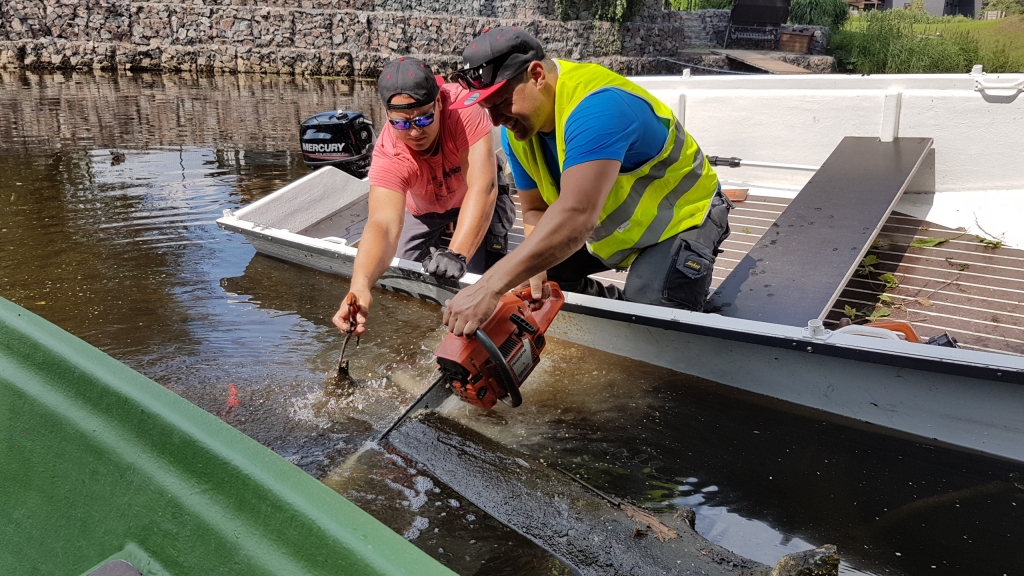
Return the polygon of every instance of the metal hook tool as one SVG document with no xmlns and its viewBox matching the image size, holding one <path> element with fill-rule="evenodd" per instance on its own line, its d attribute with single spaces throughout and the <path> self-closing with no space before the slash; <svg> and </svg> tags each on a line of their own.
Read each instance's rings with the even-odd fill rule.
<svg viewBox="0 0 1024 576">
<path fill-rule="evenodd" d="M 339 359 L 337 377 L 339 382 L 343 379 L 349 379 L 348 363 L 345 359 L 346 348 L 356 328 L 355 315 L 359 308 L 357 299 L 354 293 L 349 293 L 345 303 L 349 308 L 349 324 Z M 359 345 L 360 337 L 357 335 L 356 348 Z"/>
</svg>

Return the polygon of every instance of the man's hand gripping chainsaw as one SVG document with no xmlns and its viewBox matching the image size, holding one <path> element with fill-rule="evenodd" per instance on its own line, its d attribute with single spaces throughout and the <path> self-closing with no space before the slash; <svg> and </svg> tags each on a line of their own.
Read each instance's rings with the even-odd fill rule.
<svg viewBox="0 0 1024 576">
<path fill-rule="evenodd" d="M 511 291 L 502 296 L 494 313 L 470 338 L 448 334 L 434 352 L 442 374 L 419 398 L 415 403 L 378 438 L 378 443 L 410 415 L 424 409 L 436 408 L 454 392 L 462 400 L 488 410 L 500 400 L 513 408 L 522 404 L 520 387 L 539 362 L 541 353 L 546 345 L 545 333 L 564 303 L 564 295 L 555 282 L 545 282 L 545 293 L 550 288 L 550 297 L 542 301 L 537 309 L 531 311 L 531 290 L 529 286 Z"/>
</svg>

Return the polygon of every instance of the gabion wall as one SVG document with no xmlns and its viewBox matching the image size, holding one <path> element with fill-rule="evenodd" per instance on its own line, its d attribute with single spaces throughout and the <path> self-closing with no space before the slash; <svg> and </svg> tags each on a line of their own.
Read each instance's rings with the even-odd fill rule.
<svg viewBox="0 0 1024 576">
<path fill-rule="evenodd" d="M 383 64 L 398 54 L 416 54 L 438 67 L 441 74 L 457 67 L 463 47 L 486 26 L 521 25 L 539 38 L 552 56 L 584 60 L 602 59 L 621 70 L 677 71 L 679 66 L 658 58 L 676 59 L 681 49 L 719 44 L 728 23 L 729 11 L 672 12 L 650 9 L 630 23 L 618 24 L 582 20 L 563 22 L 550 19 L 551 5 L 543 0 L 476 0 L 453 2 L 438 0 L 258 0 L 206 0 L 179 2 L 144 2 L 129 0 L 8 0 L 0 4 L 0 68 L 31 68 L 151 70 L 210 72 L 244 72 L 375 77 Z"/>
</svg>

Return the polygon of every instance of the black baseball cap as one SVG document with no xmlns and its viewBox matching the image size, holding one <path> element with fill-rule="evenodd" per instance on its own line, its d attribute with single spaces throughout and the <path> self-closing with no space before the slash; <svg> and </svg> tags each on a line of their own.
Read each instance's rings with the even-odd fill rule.
<svg viewBox="0 0 1024 576">
<path fill-rule="evenodd" d="M 429 65 L 421 60 L 411 57 L 399 57 L 386 65 L 382 71 L 378 81 L 378 88 L 381 99 L 387 109 L 394 110 L 403 110 L 419 108 L 433 102 L 436 98 L 443 80 L 440 76 L 435 77 Z M 394 95 L 405 94 L 413 98 L 414 102 L 406 104 L 395 105 L 389 104 Z"/>
<path fill-rule="evenodd" d="M 545 56 L 544 49 L 538 40 L 519 27 L 504 26 L 486 29 L 470 43 L 463 53 L 464 67 L 453 74 L 452 78 L 471 91 L 449 107 L 456 109 L 471 106 L 500 88 L 506 81 L 515 77 L 524 72 L 533 61 L 543 60 Z"/>
</svg>

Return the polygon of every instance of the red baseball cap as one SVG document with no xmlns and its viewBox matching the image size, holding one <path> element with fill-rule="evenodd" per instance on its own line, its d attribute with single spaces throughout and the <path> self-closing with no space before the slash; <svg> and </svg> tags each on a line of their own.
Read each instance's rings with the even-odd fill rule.
<svg viewBox="0 0 1024 576">
<path fill-rule="evenodd" d="M 520 28 L 506 26 L 487 29 L 473 40 L 463 53 L 464 67 L 453 74 L 452 79 L 457 81 L 470 92 L 449 106 L 453 109 L 465 108 L 474 105 L 503 86 L 506 81 L 517 76 L 526 70 L 532 62 L 545 59 L 545 51 L 538 40 Z"/>
</svg>

